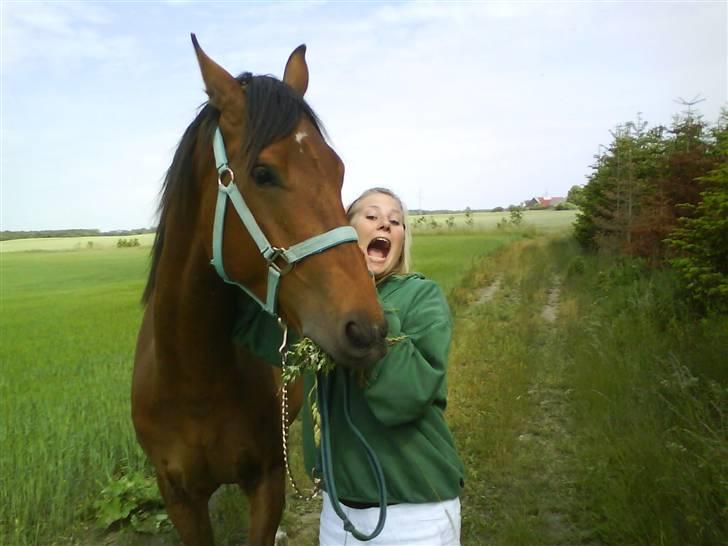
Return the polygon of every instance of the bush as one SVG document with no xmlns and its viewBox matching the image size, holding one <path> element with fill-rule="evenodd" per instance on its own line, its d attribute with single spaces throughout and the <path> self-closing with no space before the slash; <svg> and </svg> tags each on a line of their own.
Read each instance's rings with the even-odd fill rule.
<svg viewBox="0 0 728 546">
<path fill-rule="evenodd" d="M 117 240 L 117 248 L 136 247 L 140 246 L 139 238 L 127 239 L 122 238 Z"/>
</svg>

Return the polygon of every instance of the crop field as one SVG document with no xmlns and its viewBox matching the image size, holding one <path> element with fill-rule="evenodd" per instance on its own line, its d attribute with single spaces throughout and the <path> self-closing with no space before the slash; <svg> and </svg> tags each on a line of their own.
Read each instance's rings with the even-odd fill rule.
<svg viewBox="0 0 728 546">
<path fill-rule="evenodd" d="M 115 238 L 104 245 L 95 240 L 90 250 L 83 240 L 31 240 L 7 242 L 0 256 L 0 360 L 3 372 L 0 376 L 0 433 L 3 448 L 0 453 L 0 544 L 34 544 L 63 543 L 76 522 L 88 517 L 90 508 L 103 486 L 122 469 L 142 472 L 146 462 L 136 443 L 130 421 L 129 392 L 134 343 L 142 311 L 139 300 L 144 285 L 149 259 L 149 247 L 115 248 Z M 415 236 L 414 266 L 440 283 L 446 291 L 457 285 L 475 259 L 520 236 L 512 232 L 474 230 L 447 234 L 421 233 Z"/>
<path fill-rule="evenodd" d="M 154 233 L 126 236 L 53 237 L 49 238 L 20 239 L 5 241 L 0 241 L 0 253 L 37 251 L 96 250 L 101 249 L 116 248 L 119 239 L 138 239 L 140 246 L 151 246 L 154 240 Z M 509 212 L 493 213 L 483 213 L 479 212 L 472 215 L 473 221 L 472 226 L 466 225 L 466 218 L 464 213 L 424 215 L 425 225 L 414 224 L 419 216 L 413 216 L 410 220 L 414 225 L 415 231 L 419 233 L 458 231 L 466 230 L 475 231 L 494 229 L 501 220 L 509 218 Z M 526 226 L 532 226 L 543 232 L 558 231 L 572 224 L 576 216 L 576 211 L 564 211 L 545 210 L 541 211 L 523 211 L 523 221 Z M 448 228 L 446 221 L 451 215 L 454 219 L 453 228 Z M 430 222 L 434 219 L 437 226 L 433 228 Z"/>
<path fill-rule="evenodd" d="M 154 239 L 154 233 L 147 233 L 138 235 L 124 236 L 100 236 L 78 237 L 58 237 L 44 238 L 18 239 L 6 241 L 0 241 L 0 253 L 32 251 L 48 251 L 83 250 L 116 248 L 117 242 L 121 239 L 138 239 L 140 246 L 151 246 Z"/>
<path fill-rule="evenodd" d="M 464 213 L 413 215 L 411 221 L 417 232 L 458 230 L 471 228 L 477 230 L 487 230 L 496 228 L 499 222 L 510 219 L 510 214 L 507 210 L 503 212 L 478 212 L 472 213 L 472 226 L 468 226 L 466 217 Z M 573 210 L 558 211 L 554 210 L 522 210 L 523 223 L 527 226 L 537 227 L 540 232 L 558 232 L 575 221 L 577 211 Z M 446 222 L 449 217 L 453 217 L 453 227 L 449 228 Z M 420 217 L 425 220 L 420 220 L 421 224 L 417 222 Z M 433 227 L 432 220 L 437 224 Z"/>
</svg>

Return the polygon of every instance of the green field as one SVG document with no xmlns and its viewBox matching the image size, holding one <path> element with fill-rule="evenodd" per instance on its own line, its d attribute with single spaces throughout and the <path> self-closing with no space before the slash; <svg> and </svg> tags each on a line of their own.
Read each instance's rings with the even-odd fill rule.
<svg viewBox="0 0 728 546">
<path fill-rule="evenodd" d="M 123 236 L 58 237 L 50 238 L 20 239 L 5 241 L 0 241 L 0 253 L 38 251 L 93 250 L 115 248 L 119 239 L 138 239 L 141 246 L 151 246 L 155 235 L 148 233 L 139 235 Z M 466 230 L 477 231 L 493 229 L 503 218 L 508 219 L 509 212 L 500 213 L 473 213 L 473 226 L 466 226 L 464 213 L 424 215 L 428 222 L 434 218 L 439 227 L 434 229 L 428 225 L 424 226 L 415 226 L 417 233 L 438 232 L 446 232 L 451 230 L 445 225 L 445 220 L 450 216 L 454 217 L 454 230 Z M 544 232 L 559 230 L 571 224 L 575 219 L 576 211 L 562 211 L 544 210 L 542 211 L 523 211 L 523 217 L 525 225 L 535 227 Z M 413 223 L 419 217 L 415 216 L 410 219 Z"/>
<path fill-rule="evenodd" d="M 49 538 L 59 539 L 61 531 L 79 516 L 122 462 L 139 468 L 143 461 L 135 445 L 129 417 L 130 374 L 134 341 L 141 315 L 140 298 L 149 250 L 134 248 L 108 250 L 43 253 L 10 253 L 1 257 L 0 314 L 0 360 L 3 372 L 0 376 L 0 404 L 2 449 L 0 456 L 0 544 L 47 544 Z"/>
<path fill-rule="evenodd" d="M 463 229 L 487 230 L 494 229 L 500 221 L 509 219 L 511 213 L 505 212 L 477 212 L 472 214 L 473 225 L 469 227 L 466 223 L 466 217 L 464 213 L 424 215 L 425 226 L 416 225 L 416 220 L 421 216 L 412 216 L 410 222 L 417 232 L 438 231 L 446 232 L 450 229 L 446 224 L 446 219 L 452 216 L 454 220 L 454 230 Z M 577 211 L 573 210 L 558 211 L 554 210 L 526 210 L 522 212 L 524 225 L 534 227 L 543 232 L 550 232 L 559 231 L 568 226 L 575 220 Z M 429 224 L 433 218 L 438 225 L 434 230 Z"/>
<path fill-rule="evenodd" d="M 612 262 L 580 255 L 572 242 L 537 238 L 528 226 L 520 231 L 465 229 L 415 231 L 414 267 L 437 281 L 447 292 L 456 320 L 450 367 L 448 418 L 466 467 L 466 487 L 463 497 L 463 544 L 526 545 L 588 544 L 725 544 L 725 456 L 728 452 L 724 355 L 727 329 L 725 316 L 696 320 L 680 305 L 669 274 L 642 268 L 638 262 Z M 86 529 L 96 525 L 91 506 L 108 484 L 124 485 L 117 478 L 150 473 L 135 440 L 130 419 L 129 394 L 134 342 L 142 311 L 139 300 L 147 273 L 149 248 L 114 248 L 56 251 L 2 252 L 0 262 L 0 545 L 92 544 L 164 546 L 175 543 L 174 535 L 104 534 Z M 215 501 L 218 544 L 238 544 L 244 538 L 244 500 L 230 487 Z M 313 546 L 316 534 L 316 507 L 289 500 L 284 524 L 296 546 Z M 538 216 L 548 233 L 567 228 L 570 215 L 562 212 Z M 558 320 L 550 325 L 541 316 L 555 286 L 560 286 Z M 480 301 L 479 290 L 499 280 L 500 289 L 489 304 Z M 297 477 L 303 476 L 294 426 L 293 463 Z"/>
<path fill-rule="evenodd" d="M 119 239 L 138 239 L 141 246 L 150 246 L 153 242 L 155 234 L 150 233 L 127 236 L 100 236 L 78 237 L 63 237 L 18 239 L 6 241 L 0 241 L 0 253 L 36 251 L 93 250 L 115 248 Z"/>
<path fill-rule="evenodd" d="M 0 376 L 0 436 L 3 446 L 0 455 L 0 544 L 47 544 L 51 540 L 64 543 L 64 533 L 89 514 L 89 508 L 101 489 L 123 467 L 137 472 L 145 468 L 145 461 L 135 441 L 130 420 L 129 394 L 134 342 L 142 312 L 139 300 L 144 285 L 149 258 L 149 248 L 114 248 L 116 238 L 105 249 L 95 243 L 92 251 L 85 248 L 82 237 L 78 242 L 53 240 L 8 241 L 27 252 L 6 251 L 0 255 L 0 360 L 3 372 Z M 477 258 L 519 236 L 510 232 L 473 230 L 448 234 L 421 233 L 415 236 L 414 257 L 415 268 L 436 279 L 446 291 L 457 285 Z M 26 251 L 48 249 L 48 244 L 81 249 L 54 252 Z"/>
</svg>

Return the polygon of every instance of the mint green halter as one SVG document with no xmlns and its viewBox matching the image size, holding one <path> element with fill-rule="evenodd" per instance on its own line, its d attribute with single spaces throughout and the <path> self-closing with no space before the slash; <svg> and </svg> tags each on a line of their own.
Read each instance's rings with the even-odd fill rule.
<svg viewBox="0 0 728 546">
<path fill-rule="evenodd" d="M 295 263 L 307 257 L 324 251 L 341 244 L 358 241 L 357 233 L 352 226 L 340 226 L 295 244 L 287 249 L 272 246 L 260 228 L 234 181 L 234 174 L 229 165 L 221 132 L 217 126 L 213 139 L 213 149 L 218 176 L 218 194 L 213 229 L 213 256 L 211 263 L 224 281 L 237 286 L 246 292 L 271 315 L 277 316 L 277 295 L 280 277 L 290 271 Z M 248 232 L 253 239 L 267 263 L 268 271 L 266 302 L 261 301 L 250 289 L 230 279 L 225 272 L 222 254 L 226 205 L 229 198 Z M 225 173 L 229 174 L 230 180 L 227 186 L 221 180 Z"/>
</svg>

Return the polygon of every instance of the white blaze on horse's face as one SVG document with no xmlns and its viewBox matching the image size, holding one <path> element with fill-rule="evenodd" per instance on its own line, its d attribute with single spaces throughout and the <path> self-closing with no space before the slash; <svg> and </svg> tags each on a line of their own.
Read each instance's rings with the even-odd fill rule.
<svg viewBox="0 0 728 546">
<path fill-rule="evenodd" d="M 386 194 L 373 193 L 358 201 L 356 211 L 351 220 L 351 224 L 357 231 L 360 247 L 365 256 L 369 270 L 378 278 L 382 277 L 393 270 L 399 263 L 402 255 L 404 242 L 404 227 L 403 212 L 397 200 Z"/>
<path fill-rule="evenodd" d="M 304 153 L 304 146 L 303 148 L 302 141 L 309 135 L 304 131 L 298 131 L 295 135 L 295 139 L 299 146 L 299 149 L 300 153 Z"/>
</svg>

